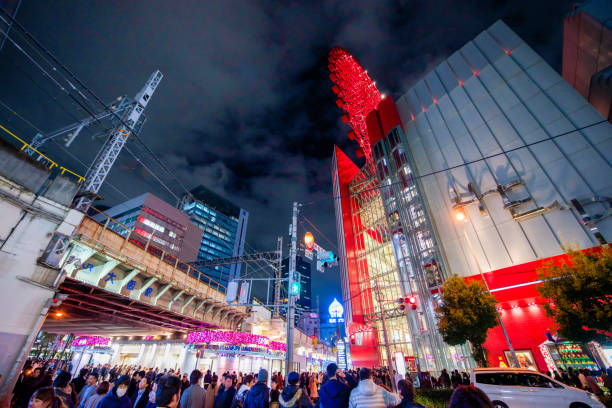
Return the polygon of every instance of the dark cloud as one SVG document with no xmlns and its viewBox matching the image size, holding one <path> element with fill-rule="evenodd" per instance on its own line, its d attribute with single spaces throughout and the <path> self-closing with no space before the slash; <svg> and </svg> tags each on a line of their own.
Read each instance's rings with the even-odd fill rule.
<svg viewBox="0 0 612 408">
<path fill-rule="evenodd" d="M 192 0 L 132 2 L 118 1 L 64 1 L 51 6 L 45 1 L 25 0 L 18 15 L 20 21 L 107 102 L 121 94 L 134 94 L 152 71 L 159 68 L 165 76 L 147 111 L 148 119 L 141 137 L 188 188 L 203 183 L 251 212 L 248 241 L 261 249 L 274 247 L 276 235 L 286 234 L 292 201 L 315 202 L 303 211 L 330 239 L 335 240 L 335 225 L 331 197 L 330 160 L 333 144 L 338 144 L 353 157 L 354 146 L 346 137 L 347 127 L 340 122 L 327 71 L 327 53 L 335 44 L 347 47 L 362 62 L 381 90 L 397 97 L 430 69 L 501 17 L 556 69 L 560 70 L 563 14 L 571 8 L 568 0 L 514 1 L 428 1 L 424 0 L 273 2 L 239 1 L 205 2 Z M 0 55 L 0 97 L 47 132 L 85 115 L 9 45 Z M 102 191 L 106 203 L 112 204 L 148 190 L 173 203 L 175 199 L 139 162 L 124 152 Z M 88 131 L 70 150 L 86 164 L 92 160 L 102 141 L 90 137 L 94 131 Z M 132 142 L 128 144 L 177 196 L 182 192 L 180 186 Z M 0 117 L 28 136 L 33 131 L 3 110 Z M 86 170 L 75 160 L 50 145 L 49 150 L 76 169 Z"/>
</svg>

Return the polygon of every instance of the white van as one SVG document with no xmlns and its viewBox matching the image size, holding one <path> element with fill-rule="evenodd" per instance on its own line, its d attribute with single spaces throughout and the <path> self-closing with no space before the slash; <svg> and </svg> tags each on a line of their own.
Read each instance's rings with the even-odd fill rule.
<svg viewBox="0 0 612 408">
<path fill-rule="evenodd" d="M 606 408 L 595 395 L 561 383 L 541 373 L 526 369 L 508 368 L 477 368 L 471 374 L 471 383 L 485 392 L 497 408 L 543 408 L 547 407 L 554 408 Z"/>
</svg>

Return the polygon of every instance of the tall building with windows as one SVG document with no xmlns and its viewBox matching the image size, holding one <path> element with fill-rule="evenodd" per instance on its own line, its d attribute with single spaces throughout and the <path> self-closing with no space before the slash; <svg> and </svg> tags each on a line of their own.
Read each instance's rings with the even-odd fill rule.
<svg viewBox="0 0 612 408">
<path fill-rule="evenodd" d="M 131 228 L 130 238 L 139 245 L 144 247 L 148 244 L 166 251 L 170 254 L 178 257 L 187 262 L 192 262 L 197 260 L 199 245 L 203 232 L 190 221 L 189 217 L 159 198 L 149 193 L 146 193 L 110 208 L 104 212 L 115 220 L 128 228 L 124 228 L 114 223 L 109 223 L 108 227 L 125 236 Z M 100 215 L 93 218 L 104 222 L 105 217 Z"/>
<path fill-rule="evenodd" d="M 544 262 L 564 260 L 563 243 L 573 242 L 585 250 L 612 240 L 612 126 L 594 108 L 505 24 L 499 20 L 427 74 L 395 102 L 383 97 L 366 116 L 366 133 L 373 160 L 360 169 L 337 147 L 334 152 L 332 172 L 344 299 L 351 300 L 345 304 L 347 330 L 352 339 L 351 352 L 356 363 L 386 360 L 379 316 L 383 309 L 388 317 L 387 339 L 392 353 L 399 351 L 436 372 L 441 361 L 451 367 L 469 362 L 467 350 L 438 343 L 433 317 L 441 282 L 455 274 L 467 280 L 481 279 L 481 269 L 494 297 L 513 347 L 538 370 L 554 370 L 554 351 L 548 349 L 546 331 L 554 332 L 554 324 L 546 315 L 542 305 L 549 301 L 539 296 L 537 270 Z M 500 326 L 490 330 L 486 345 L 490 364 L 514 364 Z M 418 308 L 402 317 L 387 302 L 404 294 L 417 297 Z M 395 337 L 394 330 L 407 335 L 405 339 Z"/>
<path fill-rule="evenodd" d="M 179 206 L 182 211 L 188 215 L 192 222 L 204 231 L 201 240 L 197 257 L 197 261 L 221 258 L 235 257 L 243 255 L 248 221 L 248 212 L 203 186 L 199 186 L 191 191 L 191 196 L 185 195 Z M 227 287 L 228 282 L 232 277 L 240 275 L 241 264 L 233 264 L 201 269 L 206 275 Z"/>
<path fill-rule="evenodd" d="M 597 109 L 599 113 L 612 122 L 612 2 L 608 0 L 589 0 L 575 5 L 573 9 L 564 20 L 563 61 L 563 78 Z"/>
<path fill-rule="evenodd" d="M 299 320 L 300 316 L 311 311 L 312 307 L 312 301 L 311 297 L 312 291 L 312 285 L 311 281 L 312 273 L 312 264 L 300 256 L 296 256 L 296 270 L 300 283 L 300 290 L 299 299 L 296 300 L 296 306 L 295 317 L 296 325 Z M 289 258 L 283 260 L 282 265 L 282 278 L 288 278 Z M 280 313 L 284 316 L 286 313 L 286 308 L 281 308 Z"/>
</svg>

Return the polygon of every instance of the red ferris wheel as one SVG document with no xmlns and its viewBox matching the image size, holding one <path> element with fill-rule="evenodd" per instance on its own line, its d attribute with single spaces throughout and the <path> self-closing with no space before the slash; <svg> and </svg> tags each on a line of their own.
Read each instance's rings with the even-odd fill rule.
<svg viewBox="0 0 612 408">
<path fill-rule="evenodd" d="M 349 124 L 353 130 L 348 133 L 349 138 L 358 142 L 368 163 L 373 166 L 373 158 L 366 125 L 366 115 L 377 107 L 381 99 L 381 95 L 375 84 L 361 65 L 347 50 L 341 47 L 334 47 L 329 54 L 329 62 L 330 78 L 334 84 L 331 88 L 338 97 L 337 105 L 346 112 L 342 117 L 343 122 Z"/>
</svg>

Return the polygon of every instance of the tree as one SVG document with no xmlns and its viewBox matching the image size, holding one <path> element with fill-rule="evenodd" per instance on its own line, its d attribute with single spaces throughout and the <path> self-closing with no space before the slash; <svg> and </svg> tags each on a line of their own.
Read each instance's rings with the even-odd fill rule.
<svg viewBox="0 0 612 408">
<path fill-rule="evenodd" d="M 487 366 L 483 345 L 487 337 L 487 331 L 498 324 L 495 307 L 496 301 L 494 297 L 487 293 L 485 286 L 481 281 L 472 281 L 468 283 L 455 275 L 443 283 L 442 290 L 441 303 L 436 309 L 438 316 L 438 329 L 445 342 L 450 345 L 458 345 L 469 341 L 472 345 L 474 358 L 480 366 Z"/>
<path fill-rule="evenodd" d="M 543 282 L 537 289 L 542 296 L 550 300 L 549 304 L 544 305 L 547 315 L 553 319 L 557 326 L 558 332 L 564 339 L 577 342 L 600 341 L 612 341 L 612 252 L 609 247 L 601 247 L 586 253 L 582 251 L 567 247 L 566 252 L 568 256 L 567 261 L 559 262 L 550 262 L 542 266 L 538 271 L 538 276 Z"/>
</svg>

